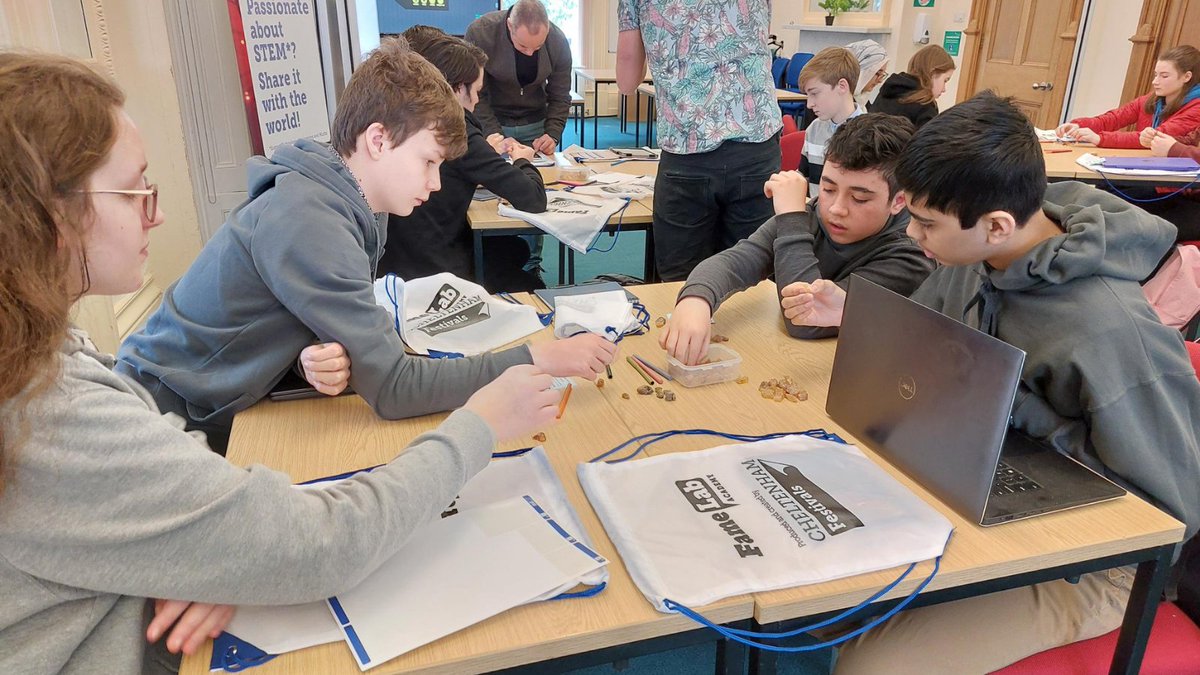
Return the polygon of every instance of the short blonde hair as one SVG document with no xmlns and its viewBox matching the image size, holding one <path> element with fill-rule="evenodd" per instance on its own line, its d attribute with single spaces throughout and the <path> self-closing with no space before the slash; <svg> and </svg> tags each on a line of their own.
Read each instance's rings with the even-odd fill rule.
<svg viewBox="0 0 1200 675">
<path fill-rule="evenodd" d="M 820 51 L 804 66 L 797 80 L 801 88 L 805 88 L 807 82 L 816 79 L 833 87 L 837 85 L 840 80 L 845 80 L 852 95 L 856 91 L 860 68 L 859 62 L 852 52 L 842 47 L 830 47 Z"/>
</svg>

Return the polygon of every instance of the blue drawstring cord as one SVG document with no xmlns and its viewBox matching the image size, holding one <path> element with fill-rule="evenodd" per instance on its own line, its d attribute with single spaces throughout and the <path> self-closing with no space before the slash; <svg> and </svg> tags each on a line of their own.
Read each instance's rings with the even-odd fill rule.
<svg viewBox="0 0 1200 675">
<path fill-rule="evenodd" d="M 603 461 L 607 463 L 618 463 L 627 461 L 637 456 L 648 446 L 674 436 L 713 436 L 741 442 L 751 442 L 776 439 L 788 436 L 799 435 L 807 436 L 821 440 L 828 440 L 845 443 L 843 439 L 822 429 L 816 429 L 798 432 L 794 431 L 781 432 L 759 435 L 729 433 L 706 429 L 679 429 L 649 433 L 637 436 L 589 460 L 592 463 Z M 608 460 L 610 456 L 639 441 L 642 441 L 632 453 L 624 457 Z"/>
<path fill-rule="evenodd" d="M 1173 198 L 1190 189 L 1200 181 L 1200 173 L 1196 174 L 1189 183 L 1173 191 L 1154 198 L 1140 198 L 1134 197 L 1125 193 L 1116 186 L 1110 179 L 1108 174 L 1104 173 L 1102 169 L 1092 169 L 1103 177 L 1108 188 L 1114 193 L 1127 201 L 1134 203 L 1152 203 L 1162 201 Z"/>
<path fill-rule="evenodd" d="M 748 639 L 742 635 L 751 634 L 762 639 L 777 639 L 796 635 L 795 631 L 777 634 L 757 633 L 724 627 L 715 624 L 690 608 L 669 599 L 664 599 L 664 605 L 668 610 L 675 611 L 692 620 L 715 631 L 727 639 L 752 647 L 767 651 L 783 653 L 798 653 L 815 651 L 835 646 L 860 635 L 885 622 L 910 604 L 933 580 L 939 572 L 942 556 L 938 555 L 934 560 L 934 570 L 909 595 L 882 615 L 853 631 L 834 639 L 816 644 L 796 647 L 787 647 L 765 644 Z M 840 621 L 867 606 L 885 592 L 896 585 L 913 569 L 914 564 L 898 579 L 882 591 L 840 615 Z M 826 622 L 821 622 L 807 629 L 812 630 L 830 624 Z"/>
<path fill-rule="evenodd" d="M 602 249 L 595 246 L 595 241 L 598 239 L 601 232 L 597 232 L 597 238 L 593 240 L 592 245 L 587 248 L 585 252 L 599 252 L 604 253 L 612 251 L 618 241 L 622 229 L 623 219 L 623 215 L 631 203 L 631 198 L 623 198 L 625 203 L 617 212 L 618 220 L 616 229 L 614 233 L 613 240 L 608 248 Z"/>
<path fill-rule="evenodd" d="M 387 273 L 384 278 L 384 287 L 388 298 L 391 303 L 394 310 L 394 328 L 398 336 L 402 335 L 400 321 L 401 309 L 398 303 L 398 290 L 396 289 L 397 277 L 394 273 Z"/>
</svg>

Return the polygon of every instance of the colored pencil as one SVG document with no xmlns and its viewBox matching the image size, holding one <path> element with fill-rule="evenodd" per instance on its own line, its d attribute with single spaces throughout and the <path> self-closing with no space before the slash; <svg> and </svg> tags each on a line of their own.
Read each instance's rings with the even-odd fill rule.
<svg viewBox="0 0 1200 675">
<path fill-rule="evenodd" d="M 635 364 L 653 380 L 653 384 L 661 385 L 664 382 L 658 373 L 646 366 L 644 362 L 636 356 L 632 356 Z"/>
<path fill-rule="evenodd" d="M 637 364 L 629 355 L 625 358 L 629 364 L 645 381 L 647 385 L 653 385 L 654 383 L 646 372 L 641 368 Z"/>
<path fill-rule="evenodd" d="M 559 404 L 559 408 L 555 419 L 561 419 L 563 415 L 573 389 L 572 385 L 568 384 Z"/>
<path fill-rule="evenodd" d="M 640 362 L 643 365 L 649 368 L 661 376 L 664 380 L 671 381 L 673 379 L 668 373 L 651 363 L 646 359 L 640 356 L 634 355 L 634 358 Z"/>
</svg>

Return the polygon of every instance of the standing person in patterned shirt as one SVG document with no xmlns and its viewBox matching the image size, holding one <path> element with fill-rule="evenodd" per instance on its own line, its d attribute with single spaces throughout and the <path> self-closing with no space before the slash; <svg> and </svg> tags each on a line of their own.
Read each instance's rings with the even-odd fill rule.
<svg viewBox="0 0 1200 675">
<path fill-rule="evenodd" d="M 762 191 L 767 178 L 780 170 L 779 132 L 782 126 L 770 72 L 770 52 L 767 46 L 770 0 L 705 0 L 689 5 L 680 0 L 620 0 L 617 76 L 621 93 L 632 94 L 641 82 L 648 62 L 656 89 L 658 134 L 662 155 L 655 186 L 653 232 L 657 270 L 662 280 L 683 280 L 699 262 L 745 238 L 774 214 L 772 204 Z"/>
</svg>

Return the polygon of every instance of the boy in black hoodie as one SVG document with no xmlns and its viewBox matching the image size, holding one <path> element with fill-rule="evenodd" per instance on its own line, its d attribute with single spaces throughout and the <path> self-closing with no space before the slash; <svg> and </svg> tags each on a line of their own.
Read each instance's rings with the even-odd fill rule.
<svg viewBox="0 0 1200 675">
<path fill-rule="evenodd" d="M 1012 418 L 1013 426 L 1048 442 L 1184 522 L 1189 539 L 1200 525 L 1200 451 L 1195 428 L 1200 424 L 1200 386 L 1178 331 L 1162 326 L 1138 286 L 1174 242 L 1174 226 L 1102 191 L 1073 181 L 1046 186 L 1043 157 L 1029 121 L 1012 103 L 986 91 L 936 117 L 916 134 L 896 169 L 910 212 L 909 234 L 940 266 L 915 293 L 913 299 L 1023 349 L 1027 355 Z M 905 612 L 841 648 L 836 673 L 899 672 L 990 672 L 1038 652 L 1108 632 L 1120 625 L 1132 581 L 1130 569 L 1123 568 L 1085 575 L 1075 584 L 1062 580 Z"/>
</svg>

